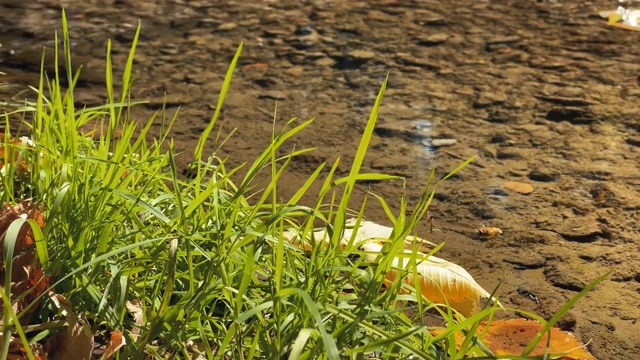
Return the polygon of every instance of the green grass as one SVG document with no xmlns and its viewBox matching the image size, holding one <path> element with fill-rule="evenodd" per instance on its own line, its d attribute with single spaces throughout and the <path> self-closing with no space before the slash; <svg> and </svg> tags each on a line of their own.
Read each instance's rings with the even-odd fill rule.
<svg viewBox="0 0 640 360">
<path fill-rule="evenodd" d="M 358 181 L 399 180 L 393 176 L 360 172 L 383 96 L 386 80 L 374 104 L 348 175 L 340 178 L 334 175 L 340 160 L 319 166 L 291 199 L 279 203 L 278 181 L 294 157 L 314 149 L 297 149 L 281 157 L 277 150 L 312 122 L 293 119 L 273 133 L 270 145 L 254 160 L 233 168 L 215 152 L 226 139 L 212 135 L 242 47 L 238 48 L 222 86 L 215 111 L 194 152 L 191 178 L 181 178 L 173 158 L 176 154 L 170 132 L 176 118 L 168 119 L 161 111 L 142 124 L 129 117 L 132 64 L 139 33 L 139 27 L 117 89 L 107 43 L 106 84 L 107 103 L 101 107 L 74 108 L 74 86 L 79 74 L 72 72 L 68 29 L 63 15 L 64 60 L 67 71 L 48 78 L 42 70 L 36 101 L 19 110 L 29 119 L 25 124 L 33 136 L 34 147 L 19 146 L 20 156 L 30 168 L 26 176 L 6 166 L 0 189 L 1 201 L 12 204 L 29 197 L 43 206 L 46 222 L 41 234 L 36 230 L 36 251 L 46 273 L 53 275 L 52 289 L 69 299 L 77 313 L 85 314 L 97 339 L 114 330 L 122 331 L 128 344 L 120 351 L 120 358 L 146 359 L 191 358 L 199 352 L 206 358 L 260 359 L 295 358 L 362 359 L 367 357 L 427 359 L 461 358 L 467 350 L 484 348 L 470 332 L 464 350 L 457 350 L 452 339 L 456 331 L 473 329 L 481 319 L 491 318 L 498 309 L 490 306 L 467 319 L 456 317 L 454 310 L 435 307 L 423 297 L 400 292 L 402 283 L 384 288 L 384 275 L 391 265 L 389 253 L 397 252 L 427 211 L 438 182 L 432 173 L 418 202 L 410 209 L 403 195 L 396 214 L 380 196 L 369 197 L 383 206 L 395 229 L 377 263 L 367 263 L 353 242 L 344 250 L 337 246 L 350 213 L 363 220 L 365 206 L 352 212 L 347 206 Z M 56 310 L 45 295 L 33 302 L 39 306 L 30 323 L 52 325 L 48 327 L 23 328 L 16 321 L 10 306 L 5 306 L 3 329 L 5 357 L 9 335 L 17 333 L 25 343 L 41 340 L 60 329 Z M 283 232 L 292 228 L 306 238 L 319 223 L 332 235 L 328 246 L 306 252 L 284 240 Z M 448 331 L 434 338 L 420 315 L 428 311 L 442 315 Z M 82 134 L 80 127 L 96 120 L 108 130 L 96 141 Z M 299 202 L 314 182 L 322 184 L 315 203 L 306 207 Z M 141 327 L 127 309 L 127 302 L 140 302 L 143 314 Z M 266 172 L 272 179 L 264 188 L 256 188 L 256 179 Z M 160 136 L 149 136 L 150 125 L 160 122 L 162 130 Z M 229 178 L 240 171 L 247 175 L 235 184 Z M 403 310 L 407 303 L 419 310 L 412 315 Z M 5 241 L 5 258 L 10 252 L 12 241 Z M 7 287 L 2 291 L 3 301 L 10 303 Z M 549 326 L 558 320 L 568 308 L 564 308 Z M 114 136 L 118 127 L 122 128 L 121 138 Z M 60 84 L 70 84 L 65 91 Z"/>
</svg>

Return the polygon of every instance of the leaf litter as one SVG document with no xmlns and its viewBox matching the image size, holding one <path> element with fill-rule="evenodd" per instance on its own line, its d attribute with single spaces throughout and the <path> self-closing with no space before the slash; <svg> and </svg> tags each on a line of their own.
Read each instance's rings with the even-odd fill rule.
<svg viewBox="0 0 640 360">
<path fill-rule="evenodd" d="M 45 274 L 37 254 L 33 229 L 25 220 L 33 220 L 42 231 L 45 225 L 42 205 L 34 204 L 33 199 L 26 199 L 14 205 L 4 203 L 0 215 L 0 281 L 3 291 L 10 289 L 8 296 L 11 304 L 11 310 L 18 320 L 21 326 L 30 325 L 31 317 L 41 303 L 42 296 L 50 287 L 52 277 Z M 31 344 L 29 349 L 25 348 L 20 338 L 14 335 L 12 318 L 0 318 L 0 325 L 3 329 L 3 334 L 10 335 L 7 359 L 16 360 L 29 359 L 29 355 L 38 360 L 91 359 L 94 354 L 94 336 L 85 314 L 75 313 L 71 301 L 49 289 L 48 297 L 64 318 L 65 329 L 46 338 L 44 345 L 38 342 Z M 25 162 L 13 147 L 23 145 L 24 139 L 15 140 L 10 138 L 0 150 L 0 170 L 6 169 L 4 161 L 8 151 L 12 152 L 9 161 L 18 163 L 18 172 L 27 173 L 28 168 Z M 107 345 L 101 359 L 106 360 L 111 358 L 127 343 L 121 331 L 112 331 Z M 11 225 L 17 221 L 24 221 L 16 235 L 11 234 Z M 141 325 L 141 310 L 133 315 L 137 325 Z M 4 313 L 4 302 L 0 302 L 0 311 Z M 11 283 L 7 285 L 7 277 Z M 56 325 L 52 323 L 43 325 Z"/>
</svg>

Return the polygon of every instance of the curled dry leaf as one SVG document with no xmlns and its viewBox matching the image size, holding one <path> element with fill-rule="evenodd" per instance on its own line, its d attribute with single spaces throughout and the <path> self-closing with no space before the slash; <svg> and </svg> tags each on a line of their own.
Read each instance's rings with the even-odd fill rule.
<svg viewBox="0 0 640 360">
<path fill-rule="evenodd" d="M 9 344 L 9 348 L 6 360 L 25 360 L 29 359 L 27 352 L 19 338 L 12 337 Z M 48 360 L 48 353 L 44 352 L 42 346 L 38 343 L 33 343 L 30 347 L 35 360 Z M 0 345 L 0 351 L 2 348 Z"/>
<path fill-rule="evenodd" d="M 481 338 L 494 355 L 509 356 L 516 356 L 521 354 L 524 349 L 542 327 L 540 322 L 518 318 L 506 320 L 495 320 L 490 323 L 482 322 L 476 330 L 476 334 L 483 334 Z M 578 341 L 572 334 L 553 327 L 545 334 L 529 356 L 542 356 L 546 352 L 551 355 L 553 359 L 572 360 L 596 360 L 588 351 L 585 346 Z M 464 340 L 464 335 L 460 333 L 455 333 L 456 343 L 459 349 Z M 431 334 L 436 336 L 445 330 L 432 330 Z M 483 356 L 487 354 L 466 354 L 470 356 Z M 549 340 L 549 350 L 545 349 Z"/>
<path fill-rule="evenodd" d="M 416 267 L 417 279 L 415 279 L 412 271 L 408 269 L 411 260 L 407 256 L 412 256 L 412 251 L 404 249 L 405 256 L 394 256 L 392 267 L 385 275 L 385 279 L 388 285 L 395 283 L 404 272 L 396 269 L 407 269 L 408 273 L 402 280 L 410 286 L 416 287 L 416 282 L 420 282 L 420 290 L 423 296 L 434 303 L 444 304 L 448 301 L 449 305 L 463 315 L 467 317 L 478 311 L 491 297 L 490 293 L 483 289 L 464 268 L 446 260 L 431 256 L 421 261 L 426 255 L 421 253 L 416 254 L 418 263 Z M 367 252 L 366 256 L 369 261 L 375 262 L 383 247 L 379 242 L 369 241 L 361 245 L 361 249 Z"/>
<path fill-rule="evenodd" d="M 93 348 L 93 335 L 90 327 L 84 314 L 75 314 L 72 308 L 73 306 L 66 298 L 61 295 L 50 292 L 49 297 L 65 318 L 67 322 L 67 330 L 59 333 L 47 339 L 47 350 L 53 360 L 63 360 L 67 359 L 90 360 Z"/>
<path fill-rule="evenodd" d="M 141 330 L 144 325 L 144 313 L 139 300 L 134 300 L 132 301 L 126 301 L 125 304 L 127 311 L 133 316 L 134 320 L 136 326 L 131 331 L 135 339 L 139 335 Z"/>
<path fill-rule="evenodd" d="M 346 223 L 346 227 L 342 238 L 339 243 L 340 247 L 344 250 L 353 236 L 355 236 L 353 243 L 357 245 L 365 241 L 373 239 L 389 239 L 393 231 L 393 228 L 385 226 L 369 221 L 361 221 L 357 229 L 354 228 L 356 221 L 355 219 L 349 219 Z M 285 238 L 294 245 L 306 250 L 312 250 L 312 243 L 311 239 L 306 239 L 302 242 L 299 236 L 295 231 L 288 231 L 283 234 Z M 405 239 L 405 248 L 410 249 L 414 244 L 418 244 L 422 247 L 431 248 L 435 247 L 436 245 L 424 239 L 414 236 L 410 236 Z M 320 244 L 326 247 L 330 240 L 329 236 L 325 228 L 313 231 L 313 238 L 317 244 Z"/>
<path fill-rule="evenodd" d="M 502 234 L 503 233 L 501 229 L 496 227 L 490 226 L 482 226 L 482 227 L 476 230 L 476 233 L 478 238 L 483 240 L 487 240 L 495 237 Z"/>
<path fill-rule="evenodd" d="M 448 301 L 451 306 L 465 316 L 469 316 L 481 308 L 491 297 L 489 293 L 476 283 L 472 276 L 463 268 L 446 260 L 432 256 L 417 265 L 418 279 L 422 295 L 433 302 L 443 304 Z M 376 261 L 378 255 L 382 249 L 379 239 L 389 239 L 394 229 L 368 221 L 362 221 L 356 230 L 355 226 L 355 219 L 347 220 L 347 225 L 339 245 L 344 250 L 353 236 L 353 244 L 367 252 L 367 259 L 372 262 Z M 397 269 L 406 269 L 409 265 L 409 259 L 405 256 L 395 256 L 392 269 L 386 273 L 386 284 L 393 284 L 401 275 Z M 285 239 L 294 245 L 306 250 L 312 250 L 313 242 L 308 239 L 301 240 L 299 236 L 293 231 L 284 232 Z M 412 254 L 412 249 L 415 244 L 419 244 L 421 248 L 436 246 L 422 238 L 411 236 L 405 239 L 405 253 Z M 327 247 L 329 241 L 329 237 L 325 229 L 314 231 L 313 236 L 316 243 Z M 410 270 L 408 275 L 404 277 L 404 281 L 411 286 L 415 286 L 415 280 Z M 418 253 L 419 258 L 427 255 Z"/>
<path fill-rule="evenodd" d="M 37 306 L 28 306 L 49 287 L 50 278 L 44 275 L 35 252 L 35 242 L 33 232 L 30 225 L 24 224 L 18 233 L 14 247 L 14 253 L 11 263 L 11 297 L 13 305 L 13 311 L 17 314 L 28 308 L 20 317 L 20 324 L 26 324 Z M 5 205 L 0 215 L 0 284 L 4 287 L 8 286 L 4 283 L 5 276 L 4 251 L 4 244 L 9 226 L 19 218 L 35 220 L 40 227 L 44 228 L 44 218 L 41 212 L 41 207 L 34 207 L 30 199 L 13 206 Z M 0 313 L 5 306 L 0 302 Z M 1 325 L 4 319 L 0 319 Z"/>
<path fill-rule="evenodd" d="M 126 341 L 123 335 L 120 331 L 113 331 L 110 335 L 110 339 L 107 347 L 104 353 L 101 358 L 103 360 L 107 360 L 113 357 L 119 349 L 126 345 Z"/>
</svg>

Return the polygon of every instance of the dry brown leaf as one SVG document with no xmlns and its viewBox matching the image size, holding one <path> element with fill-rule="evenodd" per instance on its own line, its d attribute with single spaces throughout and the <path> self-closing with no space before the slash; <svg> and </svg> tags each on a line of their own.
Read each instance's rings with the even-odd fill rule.
<svg viewBox="0 0 640 360">
<path fill-rule="evenodd" d="M 16 337 L 12 337 L 9 343 L 9 349 L 8 351 L 7 360 L 25 360 L 29 359 L 27 352 L 22 343 L 20 339 Z M 48 355 L 43 349 L 40 343 L 33 343 L 30 347 L 35 360 L 48 360 Z M 2 348 L 1 343 L 0 345 L 0 351 Z"/>
<path fill-rule="evenodd" d="M 128 312 L 133 316 L 136 325 L 131 331 L 135 339 L 140 333 L 141 329 L 144 325 L 144 312 L 141 306 L 141 302 L 138 300 L 131 301 L 126 301 L 125 306 Z"/>
<path fill-rule="evenodd" d="M 18 234 L 14 248 L 14 254 L 11 267 L 11 300 L 20 299 L 19 301 L 13 301 L 13 311 L 17 314 L 24 310 L 49 287 L 50 278 L 44 275 L 35 254 L 35 242 L 32 229 L 28 224 L 24 224 Z M 7 231 L 12 222 L 19 218 L 34 219 L 40 227 L 44 227 L 44 218 L 39 207 L 34 207 L 30 199 L 13 206 L 5 205 L 0 216 L 0 283 L 4 288 L 5 269 L 3 247 Z M 19 317 L 22 325 L 27 323 L 32 313 L 36 310 L 37 306 L 33 306 Z M 3 311 L 3 304 L 0 302 L 0 312 Z M 0 324 L 4 321 L 0 318 Z"/>
<path fill-rule="evenodd" d="M 536 321 L 519 318 L 515 319 L 503 320 L 494 320 L 487 326 L 486 322 L 481 323 L 476 332 L 478 334 L 484 334 L 481 338 L 494 355 L 511 356 L 520 355 L 524 349 L 542 327 L 543 325 Z M 547 342 L 549 338 L 549 333 L 545 334 L 530 355 L 533 356 L 541 356 L 547 352 L 548 354 L 555 355 L 554 359 L 568 360 L 596 360 L 586 349 L 585 345 L 581 344 L 571 333 L 566 332 L 552 326 L 550 333 L 551 333 L 551 339 L 548 350 L 546 350 Z M 455 333 L 456 343 L 459 348 L 464 340 L 464 336 L 460 333 Z M 432 330 L 431 333 L 435 336 L 443 332 L 445 330 Z M 486 354 L 474 354 L 480 356 Z"/>
<path fill-rule="evenodd" d="M 126 345 L 126 341 L 123 335 L 120 331 L 113 331 L 110 335 L 110 339 L 107 347 L 101 359 L 103 360 L 107 360 L 114 356 L 119 349 Z"/>
<path fill-rule="evenodd" d="M 522 194 L 529 194 L 534 191 L 534 187 L 530 184 L 521 182 L 513 181 L 508 181 L 504 183 L 504 187 L 508 189 L 509 190 Z"/>
<path fill-rule="evenodd" d="M 66 319 L 68 325 L 66 331 L 57 334 L 47 339 L 47 350 L 53 360 L 63 360 L 67 359 L 90 360 L 93 348 L 93 335 L 90 327 L 84 314 L 75 314 L 72 308 L 73 306 L 66 298 L 61 295 L 50 292 L 49 294 L 50 298 Z"/>
</svg>

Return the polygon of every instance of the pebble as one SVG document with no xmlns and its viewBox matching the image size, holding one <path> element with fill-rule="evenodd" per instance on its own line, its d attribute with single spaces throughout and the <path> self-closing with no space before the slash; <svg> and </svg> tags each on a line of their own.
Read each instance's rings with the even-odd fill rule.
<svg viewBox="0 0 640 360">
<path fill-rule="evenodd" d="M 431 142 L 431 146 L 435 147 L 433 148 L 437 148 L 455 145 L 457 142 L 457 140 L 455 139 L 433 139 Z"/>
<path fill-rule="evenodd" d="M 428 46 L 432 46 L 444 43 L 448 40 L 450 36 L 446 33 L 435 33 L 437 34 L 433 34 L 425 36 L 420 36 L 416 38 L 417 41 L 419 45 Z"/>
<path fill-rule="evenodd" d="M 218 30 L 227 31 L 235 29 L 238 25 L 236 23 L 230 22 L 228 23 L 224 23 L 218 26 Z"/>
<path fill-rule="evenodd" d="M 556 180 L 558 176 L 559 175 L 555 172 L 551 170 L 547 169 L 533 169 L 528 175 L 529 179 L 534 181 L 545 182 L 552 182 Z"/>
<path fill-rule="evenodd" d="M 315 62 L 316 65 L 324 67 L 331 67 L 335 65 L 336 63 L 337 62 L 333 59 L 329 57 L 324 57 L 317 59 Z"/>
<path fill-rule="evenodd" d="M 408 53 L 395 53 L 395 60 L 399 63 L 406 66 L 415 66 L 425 68 L 429 70 L 437 71 L 440 70 L 440 66 L 438 63 L 424 59 L 425 58 L 418 57 Z"/>
<path fill-rule="evenodd" d="M 526 149 L 507 147 L 502 147 L 496 150 L 496 159 L 506 160 L 504 159 L 518 160 L 527 159 L 528 153 Z"/>
<path fill-rule="evenodd" d="M 351 57 L 357 60 L 365 61 L 368 60 L 374 59 L 376 55 L 374 52 L 366 50 L 352 50 L 347 54 Z"/>
<path fill-rule="evenodd" d="M 479 93 L 477 98 L 473 105 L 474 108 L 483 108 L 504 103 L 507 99 L 506 94 L 502 93 L 496 93 L 488 91 L 483 91 Z"/>
<path fill-rule="evenodd" d="M 300 76 L 304 71 L 304 67 L 300 66 L 295 66 L 286 70 L 285 73 L 292 76 Z"/>
</svg>

